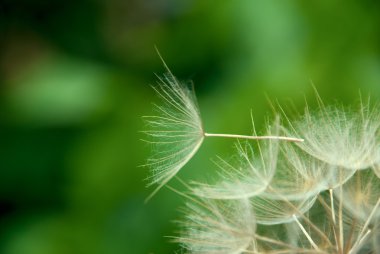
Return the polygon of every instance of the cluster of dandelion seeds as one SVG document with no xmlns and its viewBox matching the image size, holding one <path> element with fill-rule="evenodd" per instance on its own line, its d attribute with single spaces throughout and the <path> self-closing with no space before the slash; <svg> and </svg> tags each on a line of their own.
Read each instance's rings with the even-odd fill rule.
<svg viewBox="0 0 380 254">
<path fill-rule="evenodd" d="M 172 238 L 179 243 L 184 253 L 327 253 L 345 254 L 366 253 L 380 253 L 380 111 L 368 103 L 359 102 L 358 110 L 336 106 L 325 106 L 318 95 L 319 107 L 312 112 L 307 106 L 304 112 L 294 122 L 287 117 L 281 107 L 278 114 L 268 126 L 266 135 L 258 136 L 255 130 L 252 135 L 208 133 L 204 131 L 194 92 L 174 77 L 167 67 L 167 74 L 159 78 L 158 86 L 154 88 L 163 103 L 155 106 L 156 115 L 146 117 L 148 142 L 152 145 L 153 154 L 148 160 L 146 165 L 151 169 L 149 184 L 157 186 L 150 197 L 173 178 L 197 152 L 204 139 L 213 137 L 237 139 L 233 159 L 218 157 L 215 162 L 220 180 L 216 183 L 198 182 L 184 183 L 187 189 L 186 193 L 175 191 L 186 198 L 186 205 L 183 209 L 184 217 L 179 223 L 182 229 L 179 235 Z"/>
</svg>

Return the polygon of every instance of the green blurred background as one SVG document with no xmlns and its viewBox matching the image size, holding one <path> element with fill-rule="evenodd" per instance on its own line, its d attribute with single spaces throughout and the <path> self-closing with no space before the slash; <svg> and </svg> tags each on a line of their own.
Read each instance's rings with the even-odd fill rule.
<svg viewBox="0 0 380 254">
<path fill-rule="evenodd" d="M 160 74 L 165 70 L 154 48 L 155 44 L 173 72 L 182 80 L 193 80 L 207 132 L 251 133 L 250 114 L 251 107 L 258 126 L 262 129 L 265 117 L 271 110 L 265 95 L 273 100 L 286 101 L 291 98 L 297 108 L 302 109 L 305 96 L 313 108 L 315 101 L 311 80 L 326 101 L 349 104 L 358 100 L 359 91 L 375 100 L 380 97 L 380 1 L 257 1 L 245 0 L 229 1 L 161 0 L 80 0 L 72 1 L 0 0 L 0 253 L 13 254 L 66 254 L 173 253 L 180 248 L 163 236 L 175 235 L 176 226 L 172 221 L 180 217 L 178 209 L 183 201 L 178 195 L 166 189 L 161 190 L 147 205 L 143 201 L 153 189 L 145 189 L 148 169 L 139 167 L 149 155 L 149 146 L 140 141 L 144 127 L 141 116 L 152 114 L 152 103 L 158 101 L 149 85 L 154 85 L 156 81 L 154 73 Z M 232 150 L 233 142 L 208 140 L 193 159 L 180 173 L 180 177 L 186 180 L 212 177 L 213 164 L 208 159 L 216 155 L 228 156 Z"/>
</svg>

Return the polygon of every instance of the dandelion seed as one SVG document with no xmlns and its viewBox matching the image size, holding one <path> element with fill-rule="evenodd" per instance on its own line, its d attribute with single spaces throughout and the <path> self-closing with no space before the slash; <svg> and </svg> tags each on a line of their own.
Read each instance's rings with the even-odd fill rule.
<svg viewBox="0 0 380 254">
<path fill-rule="evenodd" d="M 204 131 L 200 114 L 194 92 L 189 89 L 183 84 L 179 82 L 171 72 L 162 59 L 167 72 L 162 78 L 158 76 L 158 87 L 153 88 L 162 100 L 163 105 L 155 105 L 156 115 L 143 117 L 145 118 L 149 130 L 143 132 L 150 138 L 146 142 L 150 143 L 154 152 L 145 165 L 151 169 L 151 176 L 147 178 L 150 181 L 148 185 L 158 184 L 158 186 L 147 199 L 149 199 L 172 178 L 176 175 L 179 171 L 196 153 L 200 147 L 205 137 L 215 137 L 258 140 L 281 140 L 291 142 L 301 142 L 304 140 L 296 138 L 275 135 L 261 136 L 253 135 L 253 136 L 229 134 L 223 134 L 207 133 Z"/>
<path fill-rule="evenodd" d="M 342 186 L 342 195 L 340 195 L 340 190 L 338 189 L 335 194 L 338 199 L 342 199 L 341 201 L 346 209 L 356 218 L 361 220 L 366 221 L 371 213 L 375 207 L 380 197 L 380 179 L 376 175 L 372 169 L 367 169 L 359 171 L 348 181 Z M 373 216 L 374 221 L 375 220 L 380 217 L 380 209 L 377 210 Z"/>
<path fill-rule="evenodd" d="M 330 166 L 325 163 L 315 159 L 302 151 L 291 143 L 279 143 L 280 151 L 278 154 L 276 170 L 269 184 L 270 188 L 268 188 L 260 195 L 263 197 L 274 199 L 300 200 L 312 197 L 314 197 L 327 188 L 328 184 L 328 173 Z"/>
<path fill-rule="evenodd" d="M 360 112 L 345 111 L 336 107 L 324 107 L 323 104 L 318 112 L 310 113 L 307 108 L 304 116 L 302 120 L 292 124 L 293 129 L 288 133 L 302 136 L 306 141 L 298 144 L 301 149 L 318 159 L 332 165 L 351 170 L 358 170 L 367 168 L 372 166 L 379 161 L 379 149 L 380 145 L 379 141 L 380 119 L 379 111 L 371 110 L 367 106 L 361 105 Z"/>
<path fill-rule="evenodd" d="M 174 239 L 175 241 L 180 242 L 189 253 L 203 253 L 230 254 L 249 253 L 248 251 L 252 246 L 253 241 L 256 228 L 255 218 L 250 207 L 248 200 L 244 199 L 230 201 L 217 201 L 201 200 L 194 202 L 188 203 L 185 211 L 186 217 L 180 224 L 185 228 L 180 237 Z"/>
</svg>

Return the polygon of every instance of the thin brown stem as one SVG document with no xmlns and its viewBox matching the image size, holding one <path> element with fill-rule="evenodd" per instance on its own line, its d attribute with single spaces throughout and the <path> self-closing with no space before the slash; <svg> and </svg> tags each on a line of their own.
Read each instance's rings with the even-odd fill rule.
<svg viewBox="0 0 380 254">
<path fill-rule="evenodd" d="M 351 226 L 349 234 L 348 239 L 344 247 L 344 253 L 348 253 L 348 251 L 351 247 L 355 229 L 357 221 L 358 220 L 354 219 Z"/>
<path fill-rule="evenodd" d="M 335 216 L 334 200 L 333 195 L 333 189 L 330 188 L 329 191 L 330 196 L 330 200 L 331 214 L 332 220 L 335 226 L 336 221 L 335 218 Z"/>
<path fill-rule="evenodd" d="M 299 211 L 297 207 L 284 197 L 283 197 L 281 193 L 279 193 L 270 186 L 268 186 L 268 189 L 279 195 L 283 201 L 289 205 L 293 210 L 294 208 L 294 212 L 298 215 L 317 233 L 324 239 L 329 246 L 332 246 L 332 244 L 328 237 L 308 218 L 301 212 Z"/>
<path fill-rule="evenodd" d="M 320 250 L 313 240 L 312 239 L 311 237 L 307 232 L 303 226 L 299 221 L 296 215 L 293 214 L 293 218 L 296 222 L 299 227 L 306 237 L 315 250 L 320 251 Z"/>
<path fill-rule="evenodd" d="M 360 240 L 361 242 L 363 238 L 364 239 L 363 235 L 366 229 L 368 228 L 369 224 L 373 217 L 376 211 L 380 204 L 380 197 L 377 201 L 376 205 L 375 205 L 366 221 L 363 227 L 358 236 L 356 241 L 353 246 L 351 250 L 355 249 L 360 243 Z M 367 230 L 366 236 L 368 234 L 369 234 Z"/>
<path fill-rule="evenodd" d="M 343 187 L 344 186 L 340 185 L 340 191 L 339 196 L 340 194 L 339 201 L 340 199 L 339 206 L 339 211 L 338 209 L 339 216 L 338 214 L 339 222 L 339 246 L 342 251 L 341 254 L 343 254 L 344 235 L 343 230 L 343 201 L 342 203 L 343 195 Z M 342 169 L 340 169 L 339 173 L 340 179 L 341 182 L 342 174 Z"/>
<path fill-rule="evenodd" d="M 342 251 L 340 248 L 338 236 L 336 226 L 336 224 L 334 224 L 333 220 L 331 216 L 332 216 L 332 210 L 324 200 L 321 196 L 318 196 L 318 199 L 324 208 L 326 212 L 327 215 L 331 215 L 329 216 L 327 216 L 330 222 L 331 227 L 333 232 L 335 243 L 335 248 L 337 252 L 337 253 L 341 253 Z"/>
</svg>

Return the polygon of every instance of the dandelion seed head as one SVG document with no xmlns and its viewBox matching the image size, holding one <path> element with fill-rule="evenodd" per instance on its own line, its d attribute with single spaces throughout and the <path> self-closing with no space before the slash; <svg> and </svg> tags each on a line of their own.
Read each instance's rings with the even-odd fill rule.
<svg viewBox="0 0 380 254">
<path fill-rule="evenodd" d="M 155 90 L 162 100 L 162 104 L 155 106 L 155 116 L 145 117 L 149 129 L 145 132 L 149 138 L 148 142 L 152 144 L 154 153 L 148 160 L 147 164 L 151 169 L 150 184 L 159 184 L 153 194 L 171 179 L 194 155 L 202 144 L 204 137 L 222 137 L 252 140 L 248 142 L 237 142 L 235 160 L 231 161 L 221 158 L 216 160 L 220 180 L 215 184 L 197 182 L 190 185 L 184 184 L 190 191 L 192 195 L 182 194 L 187 197 L 191 197 L 184 210 L 185 216 L 180 223 L 182 229 L 179 236 L 173 239 L 183 247 L 185 253 L 237 254 L 244 253 L 322 253 L 347 254 L 378 253 L 380 245 L 380 111 L 362 103 L 358 111 L 344 109 L 339 107 L 325 107 L 319 98 L 320 108 L 315 112 L 310 112 L 307 108 L 304 116 L 294 123 L 290 121 L 282 110 L 289 124 L 287 128 L 281 126 L 278 116 L 272 125 L 268 125 L 267 136 L 257 136 L 255 130 L 252 136 L 232 134 L 204 133 L 194 93 L 175 78 L 168 69 L 168 73 L 161 77 Z"/>
</svg>

